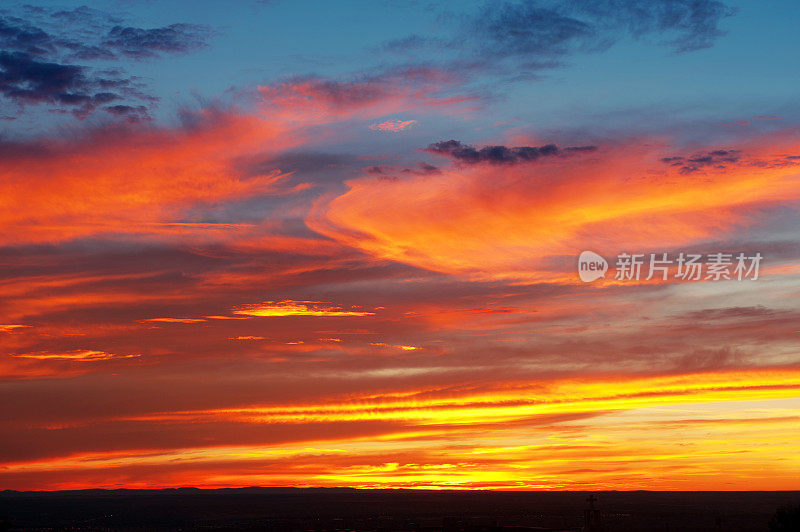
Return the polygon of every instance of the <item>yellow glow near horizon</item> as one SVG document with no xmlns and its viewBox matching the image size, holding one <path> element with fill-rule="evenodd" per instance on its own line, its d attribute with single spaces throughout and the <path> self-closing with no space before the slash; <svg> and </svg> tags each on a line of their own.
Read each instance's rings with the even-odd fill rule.
<svg viewBox="0 0 800 532">
<path fill-rule="evenodd" d="M 294 443 L 266 445 L 228 445 L 167 449 L 140 449 L 89 453 L 4 464 L 3 475 L 67 474 L 101 471 L 110 475 L 134 467 L 159 467 L 163 473 L 153 477 L 152 486 L 178 485 L 225 486 L 265 485 L 495 489 L 797 489 L 800 476 L 800 434 L 796 430 L 800 415 L 800 369 L 765 371 L 738 371 L 595 381 L 563 380 L 447 398 L 410 399 L 400 394 L 350 400 L 336 404 L 232 409 L 165 413 L 128 419 L 144 422 L 226 423 L 227 430 L 268 422 L 277 425 L 328 422 L 355 422 L 378 420 L 388 423 L 383 433 L 332 437 L 314 436 L 314 430 Z M 763 441 L 764 427 L 769 427 L 770 441 Z M 59 487 L 84 485 L 65 481 Z M 721 480 L 718 471 L 729 473 Z"/>
<path fill-rule="evenodd" d="M 233 310 L 234 314 L 244 315 L 258 317 L 299 316 L 365 316 L 374 315 L 374 312 L 347 310 L 341 308 L 328 305 L 324 303 L 311 301 L 294 301 L 287 300 L 283 301 L 267 301 L 263 303 L 246 306 Z"/>
</svg>

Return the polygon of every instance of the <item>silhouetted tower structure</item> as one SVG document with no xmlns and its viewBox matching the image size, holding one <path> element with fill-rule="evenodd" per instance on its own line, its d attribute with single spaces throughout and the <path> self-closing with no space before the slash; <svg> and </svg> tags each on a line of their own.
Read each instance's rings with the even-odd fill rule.
<svg viewBox="0 0 800 532">
<path fill-rule="evenodd" d="M 606 532 L 602 522 L 602 513 L 595 509 L 595 504 L 598 499 L 594 494 L 590 494 L 586 500 L 588 503 L 588 508 L 584 510 L 584 524 L 583 532 Z"/>
</svg>

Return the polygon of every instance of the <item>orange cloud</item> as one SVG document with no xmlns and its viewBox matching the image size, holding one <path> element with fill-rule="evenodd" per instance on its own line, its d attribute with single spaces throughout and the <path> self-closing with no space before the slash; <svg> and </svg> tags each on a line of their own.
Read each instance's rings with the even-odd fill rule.
<svg viewBox="0 0 800 532">
<path fill-rule="evenodd" d="M 160 318 L 153 318 L 142 320 L 140 321 L 147 322 L 153 322 L 176 323 L 194 323 L 205 322 L 206 320 L 202 318 L 179 318 L 164 317 Z"/>
<path fill-rule="evenodd" d="M 300 316 L 319 316 L 323 317 L 340 316 L 367 316 L 376 314 L 373 312 L 350 310 L 346 310 L 340 307 L 331 306 L 325 303 L 312 301 L 299 301 L 285 300 L 283 301 L 269 301 L 259 304 L 250 305 L 235 309 L 232 312 L 236 314 L 259 317 Z"/>
<path fill-rule="evenodd" d="M 0 239 L 5 243 L 60 240 L 103 233 L 153 233 L 179 231 L 203 231 L 209 229 L 207 224 L 196 225 L 177 223 L 182 209 L 194 203 L 208 203 L 276 192 L 283 175 L 276 171 L 253 177 L 240 176 L 234 169 L 232 160 L 237 155 L 258 151 L 283 149 L 300 142 L 282 124 L 264 118 L 225 111 L 203 110 L 190 117 L 194 124 L 182 128 L 162 129 L 142 125 L 100 129 L 69 138 L 41 140 L 39 145 L 6 159 L 0 193 Z M 216 228 L 229 231 L 231 227 L 221 226 Z"/>
<path fill-rule="evenodd" d="M 6 324 L 4 325 L 0 325 L 0 332 L 8 332 L 12 331 L 16 329 L 29 327 L 28 325 L 16 324 Z"/>
<path fill-rule="evenodd" d="M 771 138 L 742 148 L 747 157 L 724 167 L 703 167 L 691 173 L 661 161 L 666 151 L 663 146 L 630 143 L 574 157 L 542 159 L 534 163 L 499 166 L 490 164 L 453 165 L 437 174 L 400 176 L 395 181 L 367 176 L 348 181 L 349 191 L 319 206 L 308 219 L 309 225 L 319 232 L 378 257 L 437 271 L 485 279 L 560 280 L 574 283 L 571 260 L 568 273 L 547 262 L 552 257 L 576 257 L 584 248 L 615 254 L 620 250 L 661 249 L 728 233 L 748 220 L 748 208 L 770 202 L 784 202 L 800 197 L 800 183 L 797 179 L 799 161 L 784 154 L 800 152 L 800 143 Z"/>
<path fill-rule="evenodd" d="M 27 353 L 11 355 L 16 357 L 39 360 L 62 360 L 87 362 L 105 360 L 125 358 L 135 358 L 141 356 L 137 354 L 119 355 L 96 350 L 77 350 L 79 351 L 52 353 L 48 352 Z"/>
<path fill-rule="evenodd" d="M 193 419 L 218 417 L 253 422 L 288 423 L 357 421 L 367 419 L 397 420 L 417 425 L 452 425 L 515 422 L 537 416 L 604 412 L 709 401 L 729 401 L 795 397 L 800 387 L 800 371 L 792 369 L 726 371 L 651 377 L 620 377 L 617 381 L 598 378 L 569 379 L 532 383 L 508 383 L 497 389 L 471 393 L 452 392 L 441 396 L 421 393 L 400 397 L 371 396 L 367 398 L 349 396 L 345 402 L 329 402 L 317 405 L 294 405 L 260 406 L 168 414 L 170 418 L 182 414 Z"/>
<path fill-rule="evenodd" d="M 4 172 L 0 190 L 0 244 L 61 241 L 96 235 L 129 234 L 177 236 L 184 238 L 246 240 L 250 246 L 257 244 L 265 229 L 256 224 L 199 222 L 189 219 L 188 208 L 233 201 L 260 195 L 284 195 L 308 189 L 309 184 L 286 185 L 287 174 L 274 167 L 254 176 L 240 166 L 251 157 L 266 158 L 308 142 L 308 127 L 364 116 L 373 117 L 419 105 L 435 108 L 453 108 L 470 99 L 450 97 L 439 93 L 453 82 L 445 74 L 429 69 L 415 69 L 392 75 L 351 82 L 333 82 L 316 79 L 305 79 L 259 88 L 259 111 L 205 109 L 184 114 L 184 126 L 159 128 L 146 124 L 113 125 L 59 137 L 44 137 L 18 147 L 4 158 Z"/>
<path fill-rule="evenodd" d="M 265 485 L 442 488 L 557 489 L 797 489 L 796 393 L 800 385 L 799 371 L 788 368 L 648 377 L 625 376 L 512 383 L 489 390 L 420 390 L 398 393 L 344 396 L 316 404 L 283 404 L 206 410 L 161 412 L 114 420 L 115 424 L 136 423 L 135 427 L 152 425 L 197 433 L 197 443 L 158 447 L 145 438 L 141 448 L 96 449 L 55 456 L 5 461 L 0 478 L 25 487 L 110 487 L 122 477 L 125 485 L 171 486 L 175 485 L 222 486 Z M 261 436 L 244 444 L 220 441 L 210 446 L 198 427 L 217 434 L 221 425 L 233 435 L 263 426 Z M 270 442 L 262 438 L 291 426 L 307 428 L 288 441 Z M 350 428 L 327 436 L 319 432 L 331 422 Z M 767 428 L 774 437 L 764 441 L 763 434 Z M 362 433 L 357 422 L 371 429 Z M 384 425 L 367 425 L 378 420 Z"/>
<path fill-rule="evenodd" d="M 416 350 L 421 348 L 415 346 L 401 345 L 393 345 L 381 342 L 371 342 L 370 345 L 382 347 L 390 347 L 399 349 L 405 351 L 411 351 Z"/>
<path fill-rule="evenodd" d="M 132 253 L 91 256 L 93 264 L 71 269 L 88 255 L 63 245 L 63 256 L 27 256 L 4 271 L 25 273 L 0 283 L 4 297 L 0 375 L 29 385 L 17 396 L 30 399 L 27 412 L 6 424 L 43 444 L 30 452 L 21 436 L 14 451 L 28 458 L 7 458 L 0 478 L 16 486 L 48 487 L 284 484 L 374 487 L 549 489 L 711 487 L 721 471 L 737 486 L 797 487 L 796 415 L 785 412 L 800 388 L 796 369 L 722 371 L 660 376 L 606 375 L 504 383 L 549 371 L 605 371 L 623 359 L 629 371 L 743 365 L 735 345 L 751 351 L 753 364 L 788 363 L 793 349 L 786 337 L 794 315 L 734 308 L 711 319 L 663 317 L 678 308 L 668 304 L 639 324 L 639 299 L 584 298 L 571 287 L 547 287 L 546 293 L 497 283 L 464 283 L 371 260 L 370 256 L 473 279 L 574 282 L 557 261 L 587 248 L 675 246 L 725 234 L 749 222 L 753 207 L 800 198 L 795 142 L 766 139 L 741 148 L 743 157 L 724 155 L 722 169 L 695 154 L 677 158 L 663 146 L 630 143 L 567 157 L 543 157 L 530 164 L 449 162 L 436 174 L 387 167 L 381 180 L 366 176 L 350 181 L 347 193 L 321 201 L 307 222 L 323 236 L 281 222 L 219 223 L 185 221 L 201 212 L 223 212 L 226 202 L 307 191 L 276 168 L 252 176 L 242 164 L 306 143 L 315 125 L 365 117 L 371 122 L 415 106 L 455 110 L 469 101 L 446 95 L 448 80 L 429 73 L 416 80 L 375 79 L 348 84 L 303 80 L 261 90 L 268 113 L 201 111 L 185 127 L 106 129 L 75 138 L 43 141 L 37 150 L 9 155 L 7 180 L 0 184 L 0 244 L 55 242 L 97 235 L 167 237 L 181 244 L 119 270 Z M 44 390 L 81 397 L 54 414 L 33 406 Z M 342 329 L 339 321 L 295 318 L 368 318 L 368 328 Z M 309 293 L 362 302 L 361 306 L 303 300 Z M 280 212 L 301 217 L 309 206 L 306 195 Z M 266 289 L 286 299 L 244 305 Z M 701 334 L 712 349 L 697 353 L 685 347 Z M 376 123 L 377 129 L 402 130 L 413 120 Z M 134 399 L 116 386 L 128 378 L 141 393 Z M 196 246 L 196 239 L 224 240 L 224 245 Z M 581 317 L 596 314 L 603 327 L 592 327 Z M 763 441 L 763 426 L 776 441 Z M 796 264 L 773 269 L 793 273 Z"/>
</svg>

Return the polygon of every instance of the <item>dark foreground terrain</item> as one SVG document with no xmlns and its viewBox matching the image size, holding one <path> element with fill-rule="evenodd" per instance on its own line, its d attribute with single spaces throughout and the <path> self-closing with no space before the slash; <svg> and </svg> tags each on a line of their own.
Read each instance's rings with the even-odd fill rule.
<svg viewBox="0 0 800 532">
<path fill-rule="evenodd" d="M 588 492 L 497 492 L 260 488 L 205 490 L 184 488 L 167 490 L 94 490 L 51 492 L 0 492 L 0 530 L 253 530 L 286 531 L 464 531 L 582 530 Z M 597 505 L 606 531 L 704 531 L 766 531 L 771 517 L 780 506 L 800 504 L 800 492 L 641 492 L 597 492 Z"/>
</svg>

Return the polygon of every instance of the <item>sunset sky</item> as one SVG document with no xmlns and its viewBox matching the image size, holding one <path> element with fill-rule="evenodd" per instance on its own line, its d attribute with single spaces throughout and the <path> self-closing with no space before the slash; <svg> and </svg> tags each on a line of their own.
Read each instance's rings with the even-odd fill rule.
<svg viewBox="0 0 800 532">
<path fill-rule="evenodd" d="M 169 1 L 100 0 L 85 8 L 80 2 L 3 2 L 0 13 L 0 489 L 288 486 L 529 489 L 800 490 L 800 37 L 800 4 L 789 0 L 678 0 L 346 1 Z M 677 262 L 647 280 L 651 256 L 730 254 L 731 278 L 680 278 Z M 609 261 L 605 277 L 585 283 L 578 276 L 578 256 L 588 249 Z M 641 278 L 620 278 L 617 260 L 622 253 L 643 255 Z M 737 256 L 761 257 L 758 272 L 737 280 L 733 269 Z"/>
</svg>

